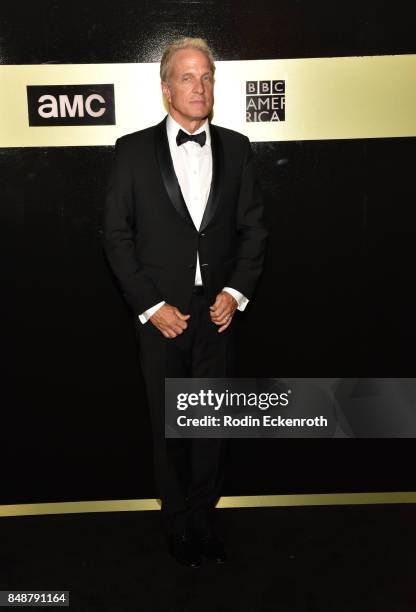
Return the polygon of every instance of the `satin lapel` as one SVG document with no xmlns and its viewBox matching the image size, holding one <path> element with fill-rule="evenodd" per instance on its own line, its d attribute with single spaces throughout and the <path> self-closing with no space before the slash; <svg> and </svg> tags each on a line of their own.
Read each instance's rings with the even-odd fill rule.
<svg viewBox="0 0 416 612">
<path fill-rule="evenodd" d="M 212 156 L 212 178 L 210 191 L 207 203 L 201 224 L 200 231 L 204 230 L 214 217 L 217 210 L 223 185 L 224 164 L 223 153 L 223 149 L 221 141 L 215 126 L 210 125 L 211 144 Z"/>
<path fill-rule="evenodd" d="M 186 222 L 195 227 L 184 200 L 174 169 L 173 163 L 171 158 L 166 130 L 166 117 L 162 122 L 155 127 L 155 139 L 156 153 L 164 185 L 171 201 L 177 211 Z"/>
</svg>

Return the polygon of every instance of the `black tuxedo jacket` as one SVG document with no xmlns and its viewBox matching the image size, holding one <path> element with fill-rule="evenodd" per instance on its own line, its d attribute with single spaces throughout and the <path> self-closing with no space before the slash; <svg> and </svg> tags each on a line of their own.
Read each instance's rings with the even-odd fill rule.
<svg viewBox="0 0 416 612">
<path fill-rule="evenodd" d="M 160 124 L 122 137 L 116 141 L 114 161 L 106 192 L 104 228 L 104 247 L 111 266 L 120 283 L 124 296 L 137 316 L 163 299 L 187 314 L 195 278 L 196 256 L 198 250 L 203 282 L 208 299 L 213 303 L 217 294 L 226 286 L 233 287 L 250 299 L 262 269 L 267 233 L 263 224 L 263 206 L 253 167 L 253 156 L 249 140 L 239 133 L 210 124 L 213 171 L 210 193 L 200 229 L 195 227 L 184 201 L 174 169 L 167 138 L 165 118 Z"/>
</svg>

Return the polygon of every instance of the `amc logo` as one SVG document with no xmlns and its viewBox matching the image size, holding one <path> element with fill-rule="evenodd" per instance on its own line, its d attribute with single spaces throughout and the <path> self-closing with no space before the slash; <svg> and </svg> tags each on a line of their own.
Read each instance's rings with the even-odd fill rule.
<svg viewBox="0 0 416 612">
<path fill-rule="evenodd" d="M 27 86 L 27 91 L 29 126 L 76 125 L 115 125 L 115 115 L 114 84 L 95 84 L 93 85 L 45 85 Z"/>
</svg>

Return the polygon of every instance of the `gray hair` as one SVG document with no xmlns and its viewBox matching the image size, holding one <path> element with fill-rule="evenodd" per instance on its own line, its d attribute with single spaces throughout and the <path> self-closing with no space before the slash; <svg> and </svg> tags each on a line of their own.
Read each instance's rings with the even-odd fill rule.
<svg viewBox="0 0 416 612">
<path fill-rule="evenodd" d="M 160 75 L 161 81 L 168 81 L 171 65 L 172 58 L 177 51 L 184 49 L 196 49 L 205 54 L 209 61 L 212 73 L 214 76 L 215 68 L 213 53 L 205 40 L 201 38 L 184 37 L 173 42 L 166 47 L 163 54 L 160 65 Z"/>
</svg>

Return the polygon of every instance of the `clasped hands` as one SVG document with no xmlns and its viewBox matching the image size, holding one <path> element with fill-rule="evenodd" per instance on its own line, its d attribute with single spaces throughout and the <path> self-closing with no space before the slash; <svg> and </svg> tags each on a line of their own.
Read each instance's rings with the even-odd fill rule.
<svg viewBox="0 0 416 612">
<path fill-rule="evenodd" d="M 182 334 L 188 325 L 189 314 L 182 314 L 178 308 L 165 303 L 150 317 L 150 320 L 166 338 L 174 338 L 178 335 Z M 210 306 L 210 315 L 212 322 L 219 326 L 218 332 L 220 333 L 226 330 L 231 323 L 234 314 L 237 307 L 237 302 L 231 294 L 225 291 L 221 291 L 216 297 L 214 304 Z"/>
</svg>

